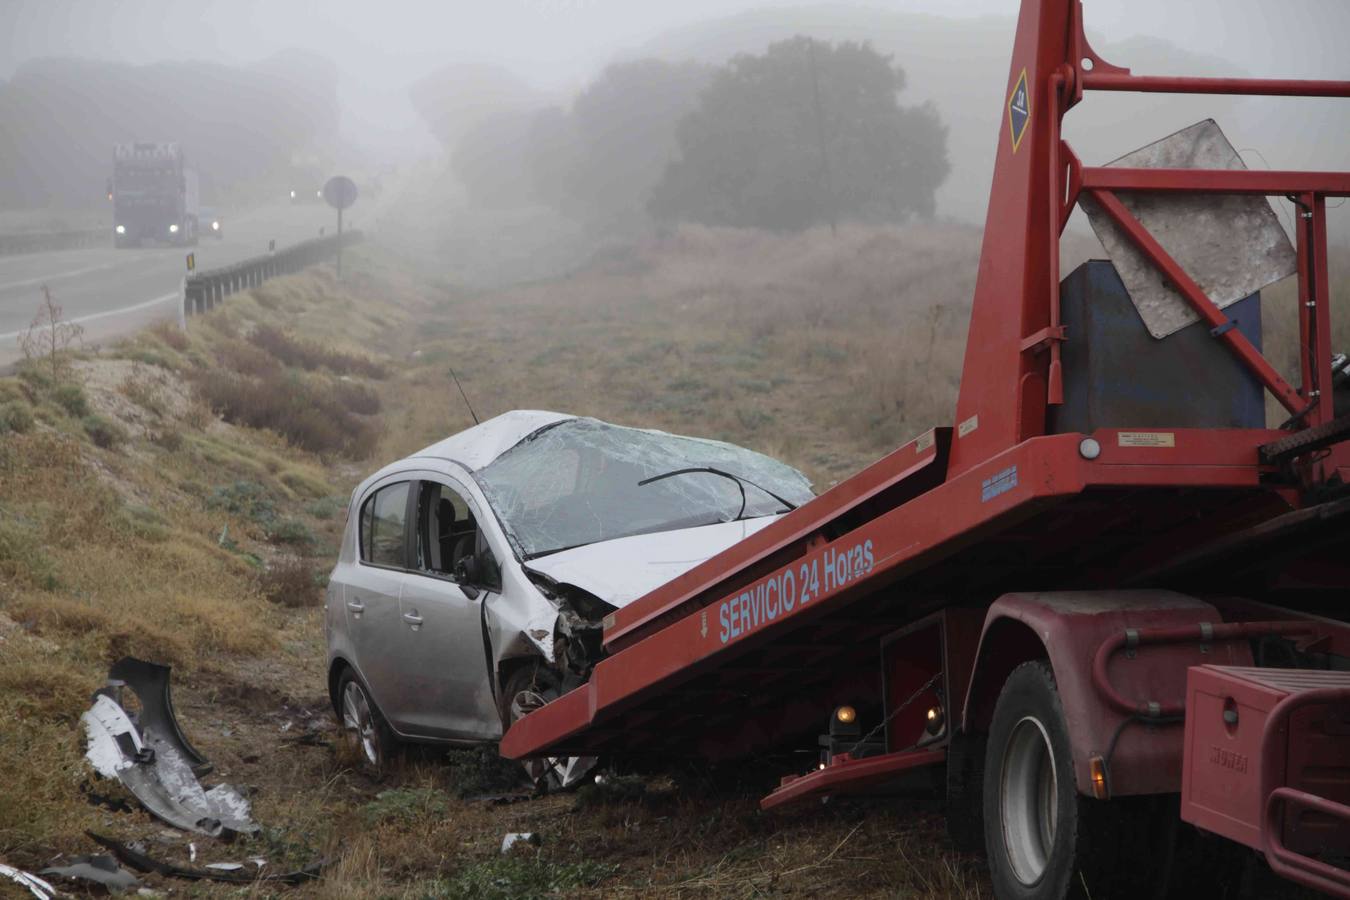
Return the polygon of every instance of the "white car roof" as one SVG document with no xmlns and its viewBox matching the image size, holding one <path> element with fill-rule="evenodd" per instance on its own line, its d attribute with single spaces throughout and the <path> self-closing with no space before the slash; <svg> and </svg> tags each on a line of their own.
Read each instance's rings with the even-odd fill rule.
<svg viewBox="0 0 1350 900">
<path fill-rule="evenodd" d="M 495 417 L 429 446 L 413 454 L 410 458 L 427 457 L 453 461 L 472 471 L 482 469 L 531 434 L 544 427 L 575 418 L 575 416 L 541 410 L 514 410 Z"/>
</svg>

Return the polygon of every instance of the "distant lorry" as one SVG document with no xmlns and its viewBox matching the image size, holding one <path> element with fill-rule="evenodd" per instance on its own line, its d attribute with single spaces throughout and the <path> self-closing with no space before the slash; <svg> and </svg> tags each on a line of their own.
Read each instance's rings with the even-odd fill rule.
<svg viewBox="0 0 1350 900">
<path fill-rule="evenodd" d="M 177 142 L 135 142 L 114 144 L 113 173 L 108 189 L 113 205 L 114 247 L 141 246 L 145 242 L 189 246 L 197 244 L 199 216 L 197 173 L 185 164 L 183 151 Z"/>
</svg>

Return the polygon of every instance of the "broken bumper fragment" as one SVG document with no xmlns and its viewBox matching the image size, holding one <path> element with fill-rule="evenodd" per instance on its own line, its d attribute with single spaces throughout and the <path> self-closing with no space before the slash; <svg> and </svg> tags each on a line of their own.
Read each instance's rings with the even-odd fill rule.
<svg viewBox="0 0 1350 900">
<path fill-rule="evenodd" d="M 251 820 L 249 803 L 236 789 L 224 783 L 206 790 L 198 779 L 198 773 L 209 771 L 211 766 L 184 739 L 168 700 L 168 668 L 125 659 L 112 667 L 114 672 L 163 670 L 151 683 L 111 678 L 112 687 L 98 692 L 90 709 L 82 716 L 88 739 L 86 758 L 101 776 L 122 782 L 151 813 L 175 828 L 217 837 L 256 832 L 259 826 Z M 142 710 L 137 722 L 116 698 L 123 687 L 139 685 L 144 691 L 136 691 Z"/>
</svg>

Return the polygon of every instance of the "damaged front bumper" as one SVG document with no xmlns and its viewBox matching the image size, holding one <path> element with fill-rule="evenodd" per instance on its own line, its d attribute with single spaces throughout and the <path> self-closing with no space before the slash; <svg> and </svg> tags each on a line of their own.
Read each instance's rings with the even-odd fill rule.
<svg viewBox="0 0 1350 900">
<path fill-rule="evenodd" d="M 127 658 L 113 666 L 109 686 L 95 693 L 93 705 L 82 716 L 88 740 L 86 758 L 100 775 L 123 783 L 151 813 L 173 827 L 218 838 L 259 831 L 252 819 L 249 802 L 235 788 L 223 783 L 206 790 L 197 777 L 212 770 L 210 764 L 186 741 L 174 717 L 168 690 L 168 668 Z M 140 702 L 140 712 L 133 717 L 121 703 L 121 691 L 130 687 Z"/>
</svg>

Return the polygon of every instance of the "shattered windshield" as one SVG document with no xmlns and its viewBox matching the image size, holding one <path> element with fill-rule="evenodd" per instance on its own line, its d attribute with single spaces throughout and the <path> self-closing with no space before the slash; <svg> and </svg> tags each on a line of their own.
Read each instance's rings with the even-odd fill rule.
<svg viewBox="0 0 1350 900">
<path fill-rule="evenodd" d="M 592 419 L 570 419 L 539 432 L 509 450 L 475 475 L 517 552 L 525 559 L 577 546 L 639 534 L 680 529 L 786 512 L 786 507 L 768 491 L 796 506 L 813 498 L 809 481 L 800 472 L 770 457 L 731 444 L 611 425 Z M 695 466 L 713 468 L 736 477 L 703 471 L 690 472 L 640 485 L 640 481 Z M 744 484 L 744 500 L 738 479 Z"/>
</svg>

